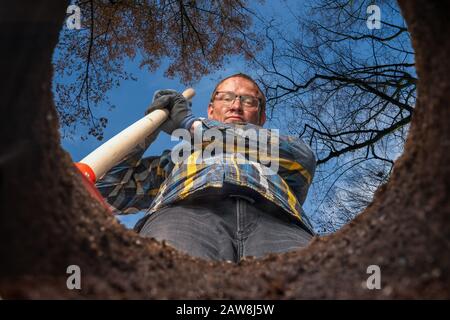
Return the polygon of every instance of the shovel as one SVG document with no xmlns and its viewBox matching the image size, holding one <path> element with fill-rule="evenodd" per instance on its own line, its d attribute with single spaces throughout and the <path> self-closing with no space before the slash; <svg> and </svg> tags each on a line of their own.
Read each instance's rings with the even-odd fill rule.
<svg viewBox="0 0 450 320">
<path fill-rule="evenodd" d="M 162 123 L 168 119 L 169 111 L 160 109 L 152 112 L 128 127 L 104 143 L 75 165 L 81 173 L 83 177 L 83 182 L 86 188 L 92 196 L 98 200 L 102 205 L 110 211 L 109 207 L 95 186 L 95 182 L 100 178 L 114 166 L 122 160 L 132 149 L 159 128 Z M 194 89 L 188 88 L 182 94 L 186 99 L 190 100 L 195 94 Z"/>
</svg>

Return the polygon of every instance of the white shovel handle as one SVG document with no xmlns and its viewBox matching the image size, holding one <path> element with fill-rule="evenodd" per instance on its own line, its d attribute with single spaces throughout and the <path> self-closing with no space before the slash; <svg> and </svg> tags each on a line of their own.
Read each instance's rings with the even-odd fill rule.
<svg viewBox="0 0 450 320">
<path fill-rule="evenodd" d="M 168 110 L 155 110 L 117 134 L 92 152 L 80 161 L 82 164 L 86 164 L 91 168 L 97 179 L 100 178 L 115 165 L 120 161 L 137 145 L 142 142 L 145 138 L 153 133 L 167 118 L 169 113 Z M 183 96 L 189 100 L 195 95 L 194 89 L 190 88 L 183 92 Z"/>
</svg>

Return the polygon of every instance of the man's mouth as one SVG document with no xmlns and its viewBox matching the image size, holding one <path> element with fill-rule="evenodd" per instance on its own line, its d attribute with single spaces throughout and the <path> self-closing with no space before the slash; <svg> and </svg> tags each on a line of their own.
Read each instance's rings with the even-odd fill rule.
<svg viewBox="0 0 450 320">
<path fill-rule="evenodd" d="M 229 116 L 225 119 L 230 120 L 235 120 L 244 121 L 244 119 L 240 116 L 236 115 L 232 115 L 230 116 Z"/>
</svg>

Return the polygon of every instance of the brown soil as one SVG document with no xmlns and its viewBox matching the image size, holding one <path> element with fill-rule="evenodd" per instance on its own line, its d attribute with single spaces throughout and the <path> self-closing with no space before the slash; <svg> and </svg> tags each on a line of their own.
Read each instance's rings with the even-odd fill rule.
<svg viewBox="0 0 450 320">
<path fill-rule="evenodd" d="M 448 149 L 450 145 L 449 125 L 450 113 L 450 52 L 448 14 L 449 4 L 438 1 L 404 1 L 400 3 L 412 35 L 419 78 L 419 96 L 404 154 L 396 163 L 390 182 L 378 191 L 372 204 L 355 220 L 335 234 L 314 240 L 309 247 L 300 251 L 270 256 L 261 260 L 246 260 L 239 264 L 213 263 L 189 257 L 152 240 L 142 238 L 122 227 L 86 194 L 68 156 L 60 147 L 57 119 L 51 93 L 51 57 L 64 17 L 67 4 L 62 1 L 2 1 L 0 6 L 1 64 L 2 73 L 1 98 L 4 106 L 1 119 L 0 194 L 0 296 L 6 298 L 320 298 L 450 298 L 449 257 L 450 237 L 450 162 Z M 82 291 L 66 289 L 66 267 L 72 264 L 80 265 L 82 272 Z M 367 267 L 373 264 L 381 266 L 382 290 L 369 290 L 365 287 Z"/>
</svg>

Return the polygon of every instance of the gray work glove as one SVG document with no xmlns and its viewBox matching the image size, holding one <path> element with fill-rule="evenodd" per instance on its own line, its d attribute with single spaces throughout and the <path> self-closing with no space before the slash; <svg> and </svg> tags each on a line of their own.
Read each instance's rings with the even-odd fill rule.
<svg viewBox="0 0 450 320">
<path fill-rule="evenodd" d="M 169 110 L 169 116 L 167 120 L 161 125 L 161 130 L 171 135 L 174 130 L 179 128 L 183 128 L 188 130 L 191 128 L 192 124 L 197 118 L 193 116 L 191 108 L 190 102 L 186 100 L 183 96 L 175 91 L 176 90 L 167 89 L 165 90 L 159 90 L 155 92 L 152 103 L 145 113 L 146 115 L 151 112 L 157 109 L 165 109 Z"/>
</svg>

